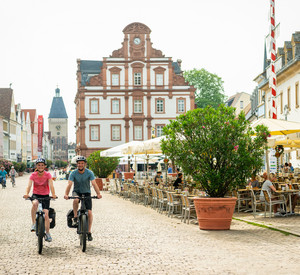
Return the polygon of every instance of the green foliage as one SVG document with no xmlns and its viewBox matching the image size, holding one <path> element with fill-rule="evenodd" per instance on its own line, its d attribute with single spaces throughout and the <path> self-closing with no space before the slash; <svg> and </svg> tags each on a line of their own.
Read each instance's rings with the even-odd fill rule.
<svg viewBox="0 0 300 275">
<path fill-rule="evenodd" d="M 209 106 L 203 109 L 197 109 L 189 111 L 185 114 L 181 115 L 162 129 L 167 138 L 161 141 L 161 145 L 162 151 L 179 165 L 185 173 L 192 176 L 195 182 L 203 188 L 210 197 L 224 197 L 227 192 L 241 185 L 245 185 L 246 179 L 250 177 L 253 171 L 260 169 L 263 164 L 262 156 L 263 157 L 267 142 L 267 138 L 269 134 L 267 127 L 261 125 L 256 127 L 255 132 L 250 126 L 243 112 L 237 117 L 235 115 L 235 109 L 231 107 L 226 107 L 222 104 L 219 108 L 215 109 Z"/>
<path fill-rule="evenodd" d="M 226 98 L 224 91 L 223 84 L 223 80 L 215 74 L 209 72 L 202 68 L 199 70 L 195 69 L 188 71 L 184 71 L 184 76 L 185 80 L 189 82 L 189 84 L 194 86 L 197 89 L 195 93 L 195 102 L 198 108 L 204 108 L 207 106 L 213 106 L 211 107 L 216 108 L 221 104 L 225 102 Z"/>
<path fill-rule="evenodd" d="M 58 160 L 56 160 L 55 163 L 55 167 L 62 168 L 67 167 L 68 163 L 64 161 Z M 47 166 L 48 168 L 48 165 Z"/>
<path fill-rule="evenodd" d="M 24 172 L 26 168 L 26 164 L 23 162 L 12 162 L 14 167 L 17 172 Z"/>
<path fill-rule="evenodd" d="M 54 163 L 50 160 L 46 160 L 46 166 L 48 167 L 52 167 L 50 166 Z"/>
<path fill-rule="evenodd" d="M 24 172 L 25 171 L 27 167 L 26 163 L 22 162 L 18 163 L 20 164 L 19 167 L 19 171 L 17 172 Z"/>
<path fill-rule="evenodd" d="M 101 151 L 95 151 L 97 152 L 93 152 L 87 159 L 87 163 L 90 170 L 91 169 L 95 175 L 95 177 L 102 178 L 106 178 L 116 169 L 119 164 L 119 158 L 117 157 L 101 157 L 100 154 Z"/>
<path fill-rule="evenodd" d="M 10 170 L 12 165 L 13 165 L 13 163 L 5 159 L 1 159 L 0 162 L 0 167 L 2 167 L 2 165 L 8 174 Z"/>
</svg>

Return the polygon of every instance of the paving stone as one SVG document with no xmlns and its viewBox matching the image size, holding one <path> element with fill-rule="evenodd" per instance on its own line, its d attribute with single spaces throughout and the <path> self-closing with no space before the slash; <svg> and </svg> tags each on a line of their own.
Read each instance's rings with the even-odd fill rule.
<svg viewBox="0 0 300 275">
<path fill-rule="evenodd" d="M 102 192 L 104 198 L 100 200 L 93 200 L 94 223 L 92 228 L 94 240 L 88 243 L 86 252 L 82 254 L 76 229 L 67 228 L 66 214 L 72 206 L 72 200 L 67 201 L 62 198 L 68 181 L 63 180 L 54 182 L 59 199 L 50 203 L 56 209 L 56 227 L 50 231 L 53 238 L 53 243 L 45 243 L 42 255 L 37 254 L 37 239 L 35 234 L 30 231 L 31 222 L 30 215 L 31 203 L 22 198 L 28 182 L 29 174 L 16 179 L 17 187 L 13 188 L 9 186 L 4 190 L 0 189 L 0 274 L 134 274 L 264 274 L 268 273 L 277 274 L 288 274 L 299 273 L 298 262 L 298 246 L 299 238 L 291 235 L 286 236 L 279 232 L 273 231 L 233 220 L 230 231 L 200 231 L 197 225 L 181 223 L 177 218 L 170 218 L 153 210 L 112 195 L 107 192 Z M 280 220 L 282 224 L 291 222 L 290 227 L 300 227 L 300 217 L 293 217 L 292 219 Z M 275 219 L 271 219 L 270 223 L 274 224 Z"/>
</svg>

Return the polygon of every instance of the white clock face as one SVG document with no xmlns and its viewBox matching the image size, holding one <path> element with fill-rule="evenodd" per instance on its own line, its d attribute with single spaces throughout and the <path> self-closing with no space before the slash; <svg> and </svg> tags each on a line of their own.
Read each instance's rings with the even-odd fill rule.
<svg viewBox="0 0 300 275">
<path fill-rule="evenodd" d="M 137 45 L 140 44 L 141 41 L 140 38 L 136 37 L 136 39 L 135 37 L 133 41 L 135 42 L 133 43 Z"/>
</svg>

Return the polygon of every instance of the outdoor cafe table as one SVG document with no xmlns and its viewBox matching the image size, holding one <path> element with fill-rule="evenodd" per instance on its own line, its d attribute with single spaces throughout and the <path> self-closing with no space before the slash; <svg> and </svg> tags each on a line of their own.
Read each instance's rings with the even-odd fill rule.
<svg viewBox="0 0 300 275">
<path fill-rule="evenodd" d="M 292 214 L 292 204 L 291 195 L 299 192 L 299 190 L 291 189 L 287 189 L 289 190 L 276 190 L 275 192 L 278 194 L 288 195 L 289 199 L 289 209 L 290 207 L 289 211 L 290 209 L 289 213 Z"/>
</svg>

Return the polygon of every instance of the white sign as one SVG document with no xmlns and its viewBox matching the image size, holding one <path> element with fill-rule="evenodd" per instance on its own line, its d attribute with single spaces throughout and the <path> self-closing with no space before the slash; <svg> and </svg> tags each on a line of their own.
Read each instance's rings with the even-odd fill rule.
<svg viewBox="0 0 300 275">
<path fill-rule="evenodd" d="M 277 171 L 277 159 L 275 155 L 276 152 L 275 149 L 271 149 L 270 152 L 270 172 L 272 173 L 276 173 Z"/>
</svg>

